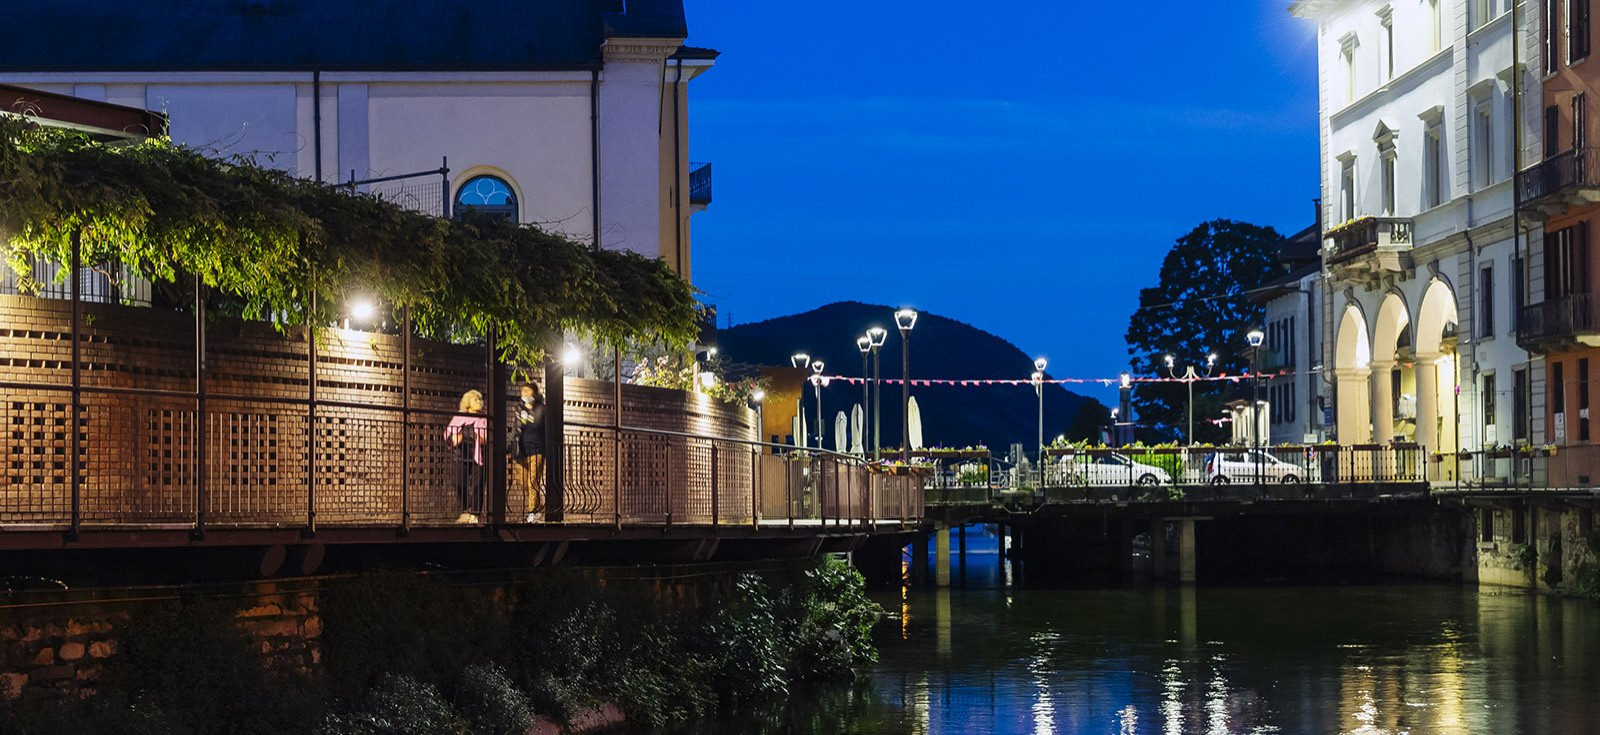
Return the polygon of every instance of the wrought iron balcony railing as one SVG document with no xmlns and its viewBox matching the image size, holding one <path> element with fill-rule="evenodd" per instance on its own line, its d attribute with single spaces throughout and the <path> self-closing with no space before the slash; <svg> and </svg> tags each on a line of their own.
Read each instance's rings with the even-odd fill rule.
<svg viewBox="0 0 1600 735">
<path fill-rule="evenodd" d="M 712 163 L 690 163 L 689 182 L 689 198 L 691 204 L 700 205 L 709 205 L 712 200 Z"/>
<path fill-rule="evenodd" d="M 1519 344 L 1529 347 L 1552 341 L 1574 341 L 1583 336 L 1600 337 L 1600 315 L 1597 311 L 1597 301 L 1591 293 L 1579 293 L 1548 300 L 1520 308 L 1518 313 L 1517 334 Z"/>
<path fill-rule="evenodd" d="M 1600 188 L 1600 148 L 1586 148 L 1565 151 L 1547 159 L 1519 173 L 1517 177 L 1520 199 L 1523 204 L 1535 204 L 1548 197 L 1570 189 Z"/>
<path fill-rule="evenodd" d="M 1325 236 L 1333 242 L 1335 252 L 1329 262 L 1338 262 L 1354 258 L 1362 254 L 1384 248 L 1409 248 L 1412 244 L 1412 220 L 1405 218 L 1368 216 L 1356 219 L 1326 231 Z"/>
</svg>

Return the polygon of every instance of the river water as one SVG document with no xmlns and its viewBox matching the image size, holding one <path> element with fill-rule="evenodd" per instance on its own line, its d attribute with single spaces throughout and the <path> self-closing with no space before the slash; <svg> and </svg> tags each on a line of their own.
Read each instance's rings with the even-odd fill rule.
<svg viewBox="0 0 1600 735">
<path fill-rule="evenodd" d="M 1009 585 L 994 555 L 969 558 L 967 587 L 903 592 L 880 600 L 897 617 L 880 627 L 881 662 L 856 686 L 796 695 L 762 713 L 709 725 L 704 732 L 900 733 L 1171 733 L 1551 734 L 1600 733 L 1600 605 L 1470 587 L 1416 584 L 1186 588 L 1144 585 L 1113 589 L 1025 589 Z"/>
</svg>

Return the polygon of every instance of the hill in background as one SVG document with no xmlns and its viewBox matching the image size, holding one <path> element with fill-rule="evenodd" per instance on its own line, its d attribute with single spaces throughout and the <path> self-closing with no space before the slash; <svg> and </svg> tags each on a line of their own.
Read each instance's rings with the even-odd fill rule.
<svg viewBox="0 0 1600 735">
<path fill-rule="evenodd" d="M 787 366 L 793 353 L 804 352 L 827 363 L 827 374 L 859 378 L 862 364 L 854 341 L 870 327 L 881 326 L 892 332 L 881 352 L 881 377 L 894 380 L 901 376 L 901 340 L 894 328 L 893 307 L 853 302 L 835 302 L 804 313 L 724 328 L 717 335 L 718 347 L 725 359 L 738 363 Z M 1002 456 L 1015 441 L 1031 449 L 1036 441 L 1038 400 L 1031 386 L 915 386 L 911 389 L 923 416 L 923 436 L 925 445 L 955 447 L 984 444 Z M 1033 371 L 1033 357 L 1000 337 L 953 319 L 922 311 L 911 338 L 911 379 L 933 378 L 964 379 L 1027 379 Z M 1065 432 L 1082 405 L 1096 402 L 1056 384 L 1045 386 L 1045 441 Z M 900 385 L 884 384 L 882 436 L 883 446 L 900 446 Z M 834 414 L 861 402 L 861 386 L 837 382 L 823 390 L 825 424 L 831 427 Z M 812 415 L 811 392 L 806 393 L 807 416 Z"/>
</svg>

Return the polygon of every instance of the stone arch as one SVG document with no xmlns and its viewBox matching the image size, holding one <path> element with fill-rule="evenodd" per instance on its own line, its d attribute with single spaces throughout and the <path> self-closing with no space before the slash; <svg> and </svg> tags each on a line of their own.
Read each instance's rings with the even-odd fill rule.
<svg viewBox="0 0 1600 735">
<path fill-rule="evenodd" d="M 1396 358 L 1396 351 L 1401 344 L 1415 344 L 1409 331 L 1411 326 L 1410 311 L 1403 294 L 1391 289 L 1385 295 L 1380 305 L 1373 331 L 1373 357 L 1376 362 L 1385 363 L 1393 362 Z"/>
<path fill-rule="evenodd" d="M 1417 355 L 1438 355 L 1445 351 L 1443 340 L 1446 329 L 1458 324 L 1458 310 L 1453 288 L 1441 277 L 1436 277 L 1429 284 L 1425 291 L 1417 312 L 1417 325 L 1415 341 Z"/>
<path fill-rule="evenodd" d="M 1371 440 L 1370 399 L 1369 381 L 1371 358 L 1371 342 L 1366 318 L 1359 305 L 1352 301 L 1345 306 L 1335 338 L 1334 358 L 1336 383 L 1335 405 L 1337 412 L 1337 432 L 1339 441 L 1344 444 L 1364 444 Z"/>
<path fill-rule="evenodd" d="M 1365 369 L 1370 365 L 1372 341 L 1369 337 L 1366 319 L 1358 304 L 1352 303 L 1346 306 L 1338 328 L 1335 349 L 1335 369 Z"/>
<path fill-rule="evenodd" d="M 1453 333 L 1458 320 L 1457 305 L 1453 288 L 1443 278 L 1435 277 L 1427 286 L 1417 312 L 1416 349 L 1417 439 L 1425 448 L 1444 453 L 1452 453 L 1457 449 L 1458 419 L 1456 415 L 1456 391 L 1459 381 L 1459 371 L 1453 341 L 1446 342 L 1447 331 Z M 1450 470 L 1454 463 L 1445 463 Z"/>
</svg>

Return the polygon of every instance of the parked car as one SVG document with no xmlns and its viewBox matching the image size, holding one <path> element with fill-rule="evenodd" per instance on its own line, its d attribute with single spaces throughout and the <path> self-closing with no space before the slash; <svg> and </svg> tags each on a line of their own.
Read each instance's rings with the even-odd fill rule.
<svg viewBox="0 0 1600 735">
<path fill-rule="evenodd" d="M 1158 467 L 1134 461 L 1120 453 L 1098 453 L 1090 456 L 1064 457 L 1057 464 L 1071 485 L 1124 486 L 1131 484 L 1149 486 L 1171 484 L 1171 477 L 1168 472 Z"/>
<path fill-rule="evenodd" d="M 1307 474 L 1305 468 L 1291 462 L 1285 461 L 1265 451 L 1253 450 L 1215 452 L 1207 456 L 1205 467 L 1206 476 L 1212 484 L 1253 483 L 1259 477 L 1262 482 L 1297 484 L 1305 481 Z"/>
</svg>

